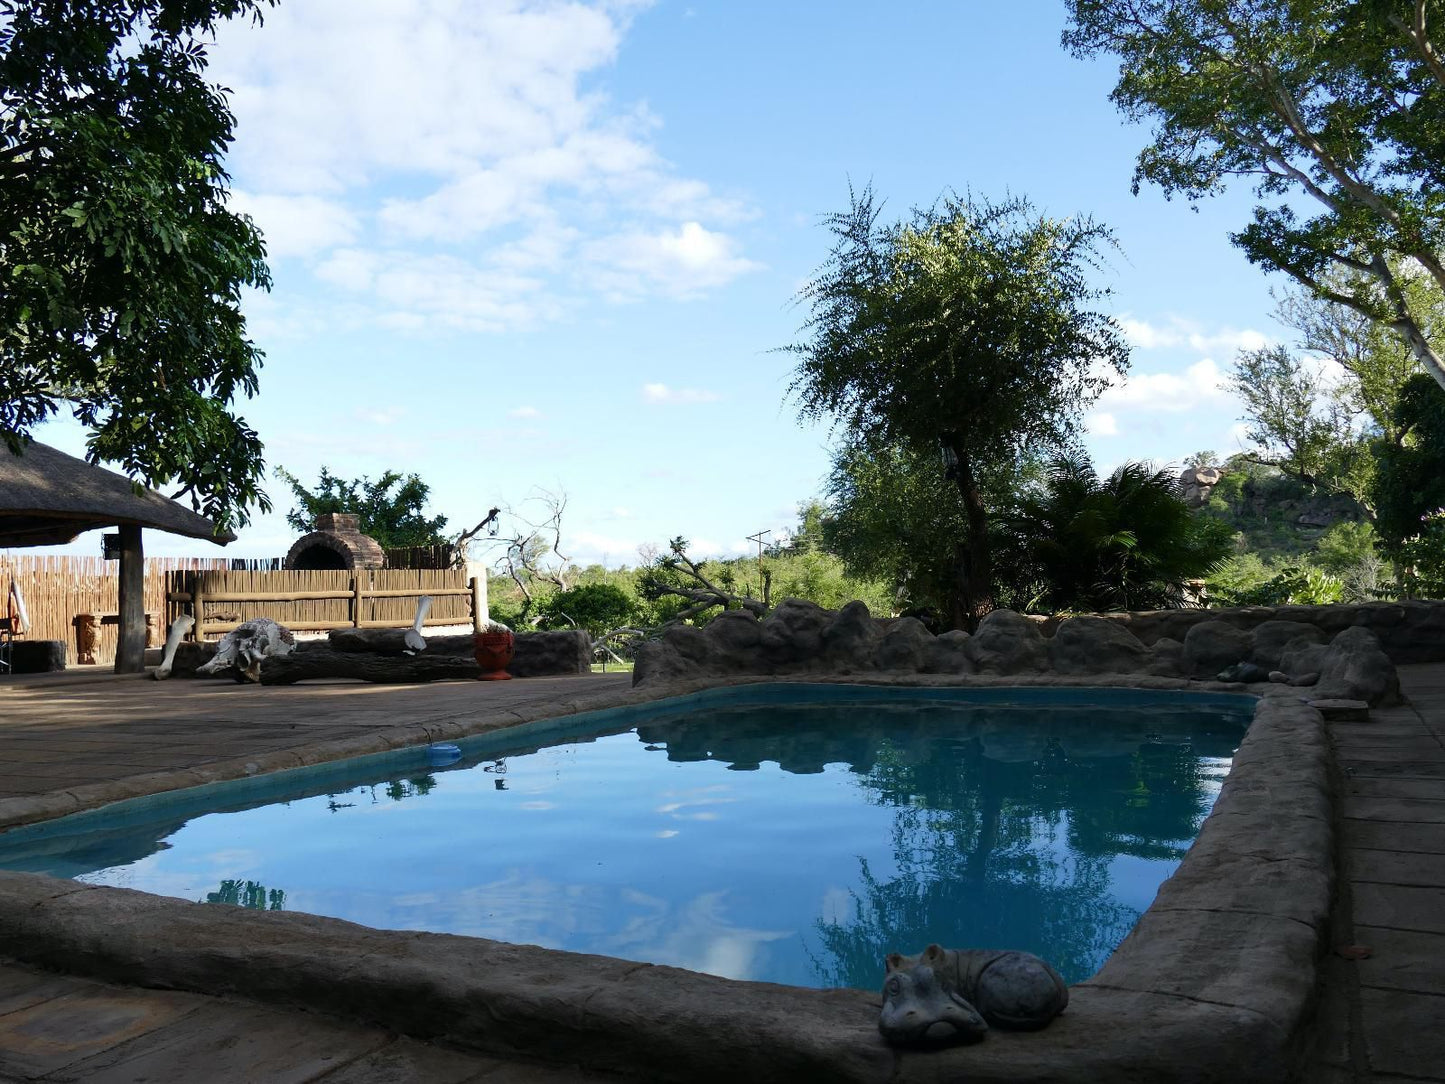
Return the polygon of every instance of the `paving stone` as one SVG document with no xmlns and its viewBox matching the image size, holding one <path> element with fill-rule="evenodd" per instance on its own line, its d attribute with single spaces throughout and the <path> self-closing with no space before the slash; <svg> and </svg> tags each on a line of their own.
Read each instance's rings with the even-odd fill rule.
<svg viewBox="0 0 1445 1084">
<path fill-rule="evenodd" d="M 195 996 L 151 991 L 117 990 L 104 988 L 55 998 L 0 1017 L 0 1071 L 28 1077 L 49 1074 L 172 1023 L 196 1008 Z"/>
<path fill-rule="evenodd" d="M 1348 815 L 1353 819 L 1420 823 L 1441 825 L 1441 831 L 1445 834 L 1445 800 L 1376 796 L 1353 796 L 1348 806 Z"/>
<path fill-rule="evenodd" d="M 1360 738 L 1336 744 L 1339 758 L 1343 764 L 1373 761 L 1434 763 L 1445 764 L 1445 749 L 1435 739 L 1423 737 L 1397 740 Z"/>
<path fill-rule="evenodd" d="M 1351 889 L 1354 899 L 1354 921 L 1358 925 L 1445 934 L 1445 893 L 1435 888 L 1352 882 Z"/>
<path fill-rule="evenodd" d="M 1398 989 L 1445 996 L 1445 935 L 1388 929 L 1360 925 L 1355 928 L 1354 942 L 1371 948 L 1371 956 L 1354 963 L 1360 983 L 1367 986 Z"/>
<path fill-rule="evenodd" d="M 1439 1079 L 1445 1062 L 1445 1027 L 1440 1026 L 1445 1017 L 1445 997 L 1365 987 L 1361 992 L 1363 1031 L 1370 1067 L 1377 1072 L 1400 1074 L 1426 1080 Z"/>
<path fill-rule="evenodd" d="M 1344 789 L 1346 795 L 1352 797 L 1392 797 L 1424 799 L 1445 801 L 1445 780 L 1362 777 L 1357 775 L 1347 780 Z"/>
<path fill-rule="evenodd" d="M 317 1084 L 461 1084 L 472 1081 L 494 1079 L 486 1075 L 504 1066 L 501 1061 L 480 1055 L 459 1053 L 402 1037 L 382 1049 L 317 1078 Z"/>
<path fill-rule="evenodd" d="M 91 990 L 95 985 L 86 980 L 14 966 L 0 965 L 0 1015 L 8 1014 L 57 997 Z"/>
<path fill-rule="evenodd" d="M 304 1084 L 330 1069 L 365 1056 L 390 1041 L 384 1030 L 343 1024 L 311 1013 L 291 1013 L 245 1004 L 213 1001 L 184 1018 L 50 1075 L 54 1081 L 84 1081 L 88 1084 L 130 1084 L 141 1081 L 251 1080 L 277 1084 Z"/>
<path fill-rule="evenodd" d="M 1360 849 L 1353 849 L 1348 852 L 1348 869 L 1351 880 L 1355 881 L 1426 887 L 1445 888 L 1445 854 L 1429 854 Z"/>
<path fill-rule="evenodd" d="M 1347 818 L 1341 822 L 1341 840 L 1347 847 L 1438 854 L 1445 853 L 1445 840 L 1438 825 L 1422 825 L 1392 822 L 1355 820 Z"/>
</svg>

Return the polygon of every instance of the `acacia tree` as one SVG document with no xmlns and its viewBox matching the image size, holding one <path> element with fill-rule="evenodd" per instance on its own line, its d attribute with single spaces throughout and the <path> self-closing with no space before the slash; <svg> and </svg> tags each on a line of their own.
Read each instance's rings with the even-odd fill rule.
<svg viewBox="0 0 1445 1084">
<path fill-rule="evenodd" d="M 1146 181 L 1193 200 L 1218 193 L 1235 177 L 1252 178 L 1259 199 L 1252 222 L 1231 238 L 1253 262 L 1285 272 L 1319 296 L 1348 307 L 1397 331 L 1435 381 L 1445 387 L 1445 368 L 1408 286 L 1411 275 L 1424 274 L 1445 289 L 1445 189 L 1445 66 L 1427 24 L 1428 0 L 1337 0 L 1327 3 L 1267 0 L 1067 0 L 1072 21 L 1062 38 L 1078 57 L 1112 52 L 1121 59 L 1120 78 L 1110 97 L 1131 120 L 1153 120 L 1152 142 L 1139 154 L 1133 188 Z"/>
<path fill-rule="evenodd" d="M 259 436 L 229 408 L 234 397 L 255 394 L 261 353 L 247 336 L 239 296 L 243 286 L 270 288 L 262 240 L 250 219 L 227 210 L 228 178 L 221 164 L 234 127 L 224 90 L 205 81 L 207 58 L 202 38 L 219 19 L 259 13 L 264 0 L 0 0 L 0 419 L 0 436 L 13 451 L 22 451 L 36 425 L 67 407 L 89 430 L 88 457 L 117 463 L 134 479 L 154 487 L 177 484 L 197 509 L 224 526 L 245 523 L 249 506 L 270 507 L 259 485 L 265 468 Z"/>
<path fill-rule="evenodd" d="M 1036 215 L 1025 198 L 998 203 L 952 196 L 904 221 L 883 226 L 871 189 L 851 194 L 851 208 L 826 220 L 836 239 L 829 258 L 798 296 L 811 307 L 805 341 L 783 348 L 800 359 L 791 388 L 805 418 L 830 417 L 845 427 L 850 439 L 899 443 L 915 455 L 942 448 L 952 461 L 949 470 L 963 507 L 963 534 L 955 555 L 949 617 L 956 626 L 971 627 L 995 605 L 988 505 L 981 477 L 989 468 L 1015 461 L 1022 451 L 1061 445 L 1077 431 L 1082 412 L 1129 362 L 1123 332 L 1110 317 L 1089 307 L 1109 292 L 1090 283 L 1101 249 L 1114 244 L 1109 230 L 1087 218 L 1058 220 Z"/>
</svg>

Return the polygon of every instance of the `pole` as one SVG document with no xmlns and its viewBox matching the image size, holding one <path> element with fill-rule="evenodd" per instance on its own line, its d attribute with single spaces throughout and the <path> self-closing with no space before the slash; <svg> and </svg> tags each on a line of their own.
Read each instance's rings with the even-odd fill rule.
<svg viewBox="0 0 1445 1084">
<path fill-rule="evenodd" d="M 141 526 L 132 524 L 121 524 L 119 528 L 120 547 L 118 585 L 118 640 L 113 671 L 119 674 L 140 673 L 144 671 L 144 654 L 146 643 L 146 632 L 144 594 L 144 559 Z"/>
</svg>

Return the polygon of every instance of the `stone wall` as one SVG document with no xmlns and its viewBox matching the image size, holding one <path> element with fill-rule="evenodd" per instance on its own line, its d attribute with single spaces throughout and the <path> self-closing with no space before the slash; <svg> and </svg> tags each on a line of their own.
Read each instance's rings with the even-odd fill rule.
<svg viewBox="0 0 1445 1084">
<path fill-rule="evenodd" d="M 676 624 L 637 651 L 634 685 L 692 678 L 750 675 L 903 673 L 963 676 L 974 674 L 1057 676 L 1060 680 L 1110 674 L 1225 681 L 1272 691 L 1305 688 L 1309 699 L 1364 700 L 1371 704 L 1393 703 L 1400 697 L 1394 665 L 1371 628 L 1356 623 L 1328 633 L 1321 624 L 1269 616 L 1247 626 L 1214 619 L 1215 611 L 1170 611 L 1195 616 L 1191 623 L 1158 627 L 1149 643 L 1134 633 L 1126 619 L 1145 615 L 1082 615 L 1046 624 L 1004 609 L 987 615 L 974 636 L 958 630 L 934 636 L 915 618 L 876 621 L 863 603 L 854 601 L 835 613 L 803 600 L 787 599 L 761 621 L 746 611 L 726 611 L 701 628 Z"/>
<path fill-rule="evenodd" d="M 1093 615 L 1120 625 L 1147 646 L 1163 638 L 1183 642 L 1191 627 L 1206 621 L 1221 622 L 1242 630 L 1252 630 L 1265 622 L 1284 621 L 1312 625 L 1329 638 L 1350 627 L 1359 626 L 1372 632 L 1395 664 L 1445 661 L 1445 601 L 1412 600 L 1400 602 L 1383 602 L 1318 606 L 1294 605 L 1274 607 L 1250 607 L 1227 609 L 1181 609 Z M 1035 618 L 1045 636 L 1051 636 L 1063 618 Z"/>
</svg>

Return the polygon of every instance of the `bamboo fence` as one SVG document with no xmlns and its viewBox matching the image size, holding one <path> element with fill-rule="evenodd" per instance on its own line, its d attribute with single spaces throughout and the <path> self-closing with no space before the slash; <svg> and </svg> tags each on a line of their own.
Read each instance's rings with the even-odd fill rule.
<svg viewBox="0 0 1445 1084">
<path fill-rule="evenodd" d="M 339 628 L 400 628 L 412 624 L 419 596 L 426 594 L 434 598 L 426 626 L 473 624 L 475 586 L 461 569 L 375 569 L 371 570 L 292 570 L 266 571 L 180 570 L 165 576 L 166 625 L 185 612 L 197 618 L 192 637 L 202 639 L 219 636 L 252 618 L 269 617 L 295 631 L 321 631 Z"/>
<path fill-rule="evenodd" d="M 96 663 L 108 665 L 114 660 L 118 629 L 114 619 L 118 604 L 118 562 L 91 556 L 16 554 L 0 550 L 0 598 L 7 597 L 11 581 L 18 583 L 30 620 L 27 639 L 58 640 L 67 644 L 70 662 L 74 664 L 77 652 L 75 616 L 89 613 L 97 617 Z M 233 562 L 227 559 L 171 558 L 152 558 L 145 561 L 144 596 L 146 613 L 154 613 L 163 637 L 165 604 L 165 575 L 182 570 L 227 569 Z"/>
<path fill-rule="evenodd" d="M 297 631 L 318 631 L 341 627 L 406 627 L 412 623 L 419 595 L 433 595 L 427 626 L 473 624 L 473 586 L 462 569 L 394 569 L 351 571 L 289 571 L 278 569 L 279 559 L 243 560 L 220 558 L 149 558 L 145 561 L 144 605 L 150 621 L 152 646 L 158 645 L 175 616 L 191 612 L 193 587 L 200 582 L 205 616 L 204 637 L 216 638 L 250 617 L 270 617 Z M 118 562 L 90 556 L 17 554 L 0 550 L 0 600 L 7 596 L 12 578 L 19 586 L 31 622 L 26 638 L 66 642 L 70 664 L 77 662 L 78 646 L 75 618 L 85 613 L 96 617 L 95 662 L 107 666 L 113 663 L 117 640 Z"/>
</svg>

